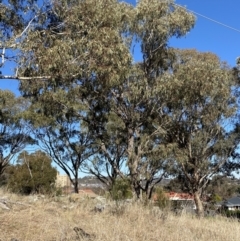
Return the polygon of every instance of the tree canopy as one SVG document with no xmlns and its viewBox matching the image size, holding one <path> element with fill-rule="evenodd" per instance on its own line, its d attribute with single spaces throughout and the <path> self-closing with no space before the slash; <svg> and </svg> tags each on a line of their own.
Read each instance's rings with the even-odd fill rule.
<svg viewBox="0 0 240 241">
<path fill-rule="evenodd" d="M 113 0 L 104 1 L 88 0 L 90 1 L 66 2 L 53 2 L 51 11 L 46 13 L 46 22 L 40 27 L 30 29 L 25 41 L 21 46 L 21 65 L 19 69 L 19 73 L 29 78 L 21 81 L 20 89 L 23 95 L 30 98 L 33 104 L 32 111 L 40 117 L 35 117 L 35 123 L 46 117 L 51 117 L 52 125 L 57 122 L 61 130 L 63 122 L 60 124 L 62 117 L 67 121 L 78 121 L 90 131 L 97 147 L 103 151 L 103 145 L 107 144 L 109 136 L 109 127 L 114 118 L 120 124 L 118 132 L 120 136 L 115 136 L 115 141 L 125 138 L 121 143 L 123 150 L 127 148 L 124 154 L 128 159 L 127 164 L 130 173 L 132 186 L 138 197 L 141 189 L 150 195 L 149 189 L 158 172 L 166 166 L 164 157 L 156 158 L 157 151 L 164 152 L 166 148 L 162 146 L 156 145 L 162 132 L 162 118 L 159 111 L 164 104 L 163 95 L 161 88 L 162 82 L 158 76 L 169 67 L 173 57 L 173 51 L 168 46 L 168 39 L 174 36 L 181 37 L 193 27 L 195 17 L 182 8 L 175 6 L 172 2 L 146 1 L 140 1 L 136 7 Z M 135 64 L 133 61 L 132 50 L 133 41 L 139 41 L 144 62 Z M 147 179 L 147 186 L 141 186 L 141 178 Z M 150 147 L 155 147 L 154 154 L 149 152 Z M 113 167 L 113 162 L 108 158 L 107 162 Z M 150 165 L 148 161 L 150 155 L 152 160 Z M 157 178 L 155 184 L 162 179 Z M 153 120 L 158 124 L 152 125 Z M 70 126 L 67 131 L 71 133 Z M 115 172 L 120 173 L 115 167 Z"/>
<path fill-rule="evenodd" d="M 12 92 L 0 90 L 0 176 L 13 158 L 29 144 L 33 144 L 35 142 L 30 135 L 30 130 L 23 119 L 22 115 L 22 111 L 26 108 L 26 102 L 22 97 L 16 98 Z"/>
<path fill-rule="evenodd" d="M 172 142 L 177 144 L 174 150 L 174 155 L 177 162 L 178 169 L 182 171 L 186 178 L 189 191 L 193 193 L 197 204 L 198 195 L 201 195 L 201 191 L 206 185 L 210 178 L 220 170 L 223 165 L 232 161 L 231 157 L 238 144 L 237 140 L 238 134 L 235 132 L 233 118 L 236 113 L 237 108 L 237 104 L 232 92 L 232 87 L 236 85 L 230 69 L 225 64 L 221 62 L 217 56 L 211 53 L 200 53 L 194 50 L 178 50 L 176 56 L 176 61 L 173 65 L 166 88 L 171 91 L 168 105 L 169 117 L 171 127 L 168 129 L 167 142 Z"/>
</svg>

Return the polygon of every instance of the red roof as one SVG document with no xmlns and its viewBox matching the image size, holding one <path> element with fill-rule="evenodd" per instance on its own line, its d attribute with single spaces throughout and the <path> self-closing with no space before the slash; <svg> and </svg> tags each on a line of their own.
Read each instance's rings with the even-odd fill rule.
<svg viewBox="0 0 240 241">
<path fill-rule="evenodd" d="M 166 196 L 171 200 L 194 200 L 193 195 L 187 193 L 183 193 L 169 192 L 170 193 L 165 193 Z M 156 194 L 153 195 L 153 200 L 156 200 L 157 198 Z"/>
<path fill-rule="evenodd" d="M 182 193 L 170 192 L 165 194 L 169 197 L 170 200 L 194 200 L 193 195 L 186 193 Z"/>
</svg>

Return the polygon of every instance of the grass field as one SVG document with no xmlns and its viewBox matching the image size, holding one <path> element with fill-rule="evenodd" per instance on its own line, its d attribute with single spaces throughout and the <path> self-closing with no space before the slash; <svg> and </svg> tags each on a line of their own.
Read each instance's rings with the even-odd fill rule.
<svg viewBox="0 0 240 241">
<path fill-rule="evenodd" d="M 164 211 L 160 211 L 155 208 L 138 204 L 123 206 L 119 206 L 114 203 L 109 203 L 108 207 L 102 212 L 95 212 L 94 207 L 99 201 L 86 198 L 75 202 L 70 202 L 68 197 L 59 197 L 49 198 L 43 197 L 37 198 L 33 196 L 25 197 L 15 195 L 0 191 L 0 200 L 6 200 L 7 209 L 0 208 L 0 241 L 9 241 L 14 238 L 19 241 L 72 241 L 76 240 L 117 241 L 198 241 L 204 241 L 208 240 L 215 241 L 240 241 L 240 223 L 235 220 L 218 217 L 198 219 L 194 216 L 183 214 L 177 216 L 169 212 Z M 85 236 L 74 231 L 74 228 L 80 228 L 89 234 Z"/>
</svg>

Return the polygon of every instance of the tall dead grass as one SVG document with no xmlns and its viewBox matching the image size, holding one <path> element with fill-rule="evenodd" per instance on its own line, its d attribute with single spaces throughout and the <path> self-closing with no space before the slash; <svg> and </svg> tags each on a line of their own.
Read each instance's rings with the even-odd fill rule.
<svg viewBox="0 0 240 241">
<path fill-rule="evenodd" d="M 0 208 L 0 240 L 7 241 L 13 238 L 23 241 L 71 241 L 78 240 L 73 228 L 77 226 L 93 236 L 92 240 L 101 241 L 157 241 L 161 240 L 168 241 L 204 241 L 208 240 L 215 241 L 240 241 L 240 224 L 235 220 L 231 220 L 220 217 L 198 219 L 194 216 L 184 214 L 177 216 L 169 212 L 161 212 L 154 208 L 144 206 L 137 204 L 122 206 L 111 204 L 101 213 L 92 211 L 98 201 L 86 198 L 75 202 L 69 202 L 69 199 L 65 197 L 57 198 L 46 198 L 24 197 L 0 192 L 0 199 L 4 197 L 9 200 L 10 210 L 5 210 Z"/>
</svg>

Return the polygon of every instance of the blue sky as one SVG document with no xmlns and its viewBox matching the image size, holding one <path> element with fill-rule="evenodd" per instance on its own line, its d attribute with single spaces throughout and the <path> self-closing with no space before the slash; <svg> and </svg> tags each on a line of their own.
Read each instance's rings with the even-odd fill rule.
<svg viewBox="0 0 240 241">
<path fill-rule="evenodd" d="M 239 30 L 239 32 L 228 28 L 216 23 L 198 15 L 195 15 L 197 19 L 194 27 L 186 36 L 179 39 L 171 39 L 169 43 L 171 47 L 182 48 L 180 49 L 193 48 L 205 52 L 212 52 L 219 56 L 221 60 L 226 61 L 232 66 L 234 66 L 236 61 L 236 57 L 240 56 L 240 16 L 239 12 L 240 8 L 240 1 L 238 0 L 175 0 L 175 3 L 184 6 L 188 9 L 231 27 Z M 135 4 L 136 0 L 128 0 L 129 3 Z"/>
<path fill-rule="evenodd" d="M 192 10 L 207 17 L 239 30 L 238 32 L 196 15 L 197 19 L 195 26 L 186 36 L 179 39 L 171 39 L 169 42 L 170 46 L 180 48 L 194 48 L 200 51 L 206 51 L 215 53 L 223 60 L 228 62 L 231 66 L 235 65 L 236 58 L 240 56 L 240 16 L 239 12 L 240 6 L 240 1 L 238 0 L 176 0 L 175 3 L 187 7 L 187 9 Z M 18 82 L 14 80 L 0 80 L 0 89 L 9 89 L 17 93 Z M 12 70 L 11 67 L 7 66 L 4 71 L 5 74 L 11 74 Z M 137 0 L 125 0 L 130 3 L 135 4 Z"/>
<path fill-rule="evenodd" d="M 239 30 L 239 32 L 233 30 L 223 26 L 197 15 L 197 20 L 194 29 L 187 34 L 187 36 L 180 39 L 175 39 L 169 42 L 172 46 L 182 48 L 194 48 L 200 51 L 205 51 L 212 52 L 216 54 L 223 60 L 228 62 L 232 66 L 234 66 L 236 61 L 236 57 L 240 56 L 240 16 L 239 12 L 240 8 L 240 0 L 177 0 L 175 2 L 180 5 L 186 6 L 189 9 L 202 15 L 206 16 L 231 27 Z"/>
</svg>

